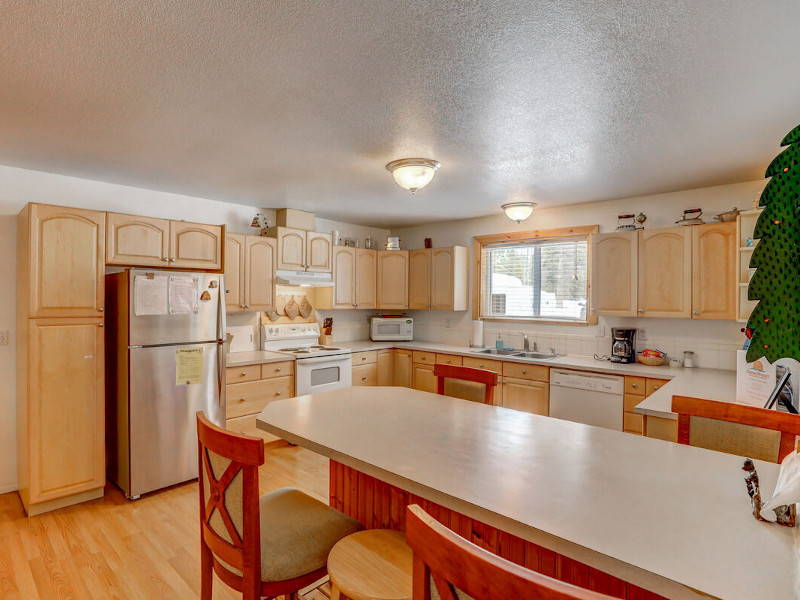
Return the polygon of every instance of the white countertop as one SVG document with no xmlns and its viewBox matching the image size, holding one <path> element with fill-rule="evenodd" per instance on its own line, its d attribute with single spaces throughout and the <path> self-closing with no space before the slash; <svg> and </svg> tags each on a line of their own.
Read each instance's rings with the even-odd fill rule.
<svg viewBox="0 0 800 600">
<path fill-rule="evenodd" d="M 544 365 L 550 367 L 582 370 L 612 374 L 664 379 L 670 381 L 655 392 L 641 403 L 635 407 L 635 412 L 646 415 L 675 420 L 678 416 L 671 411 L 672 399 L 674 395 L 697 397 L 711 400 L 736 402 L 736 372 L 727 370 L 674 368 L 667 366 L 649 366 L 638 363 L 624 364 L 596 360 L 592 357 L 567 355 L 545 360 L 523 359 L 506 356 L 496 356 L 479 353 L 481 349 L 476 349 L 433 342 L 375 342 L 366 340 L 336 344 L 339 347 L 348 348 L 354 351 L 366 351 L 390 348 L 399 348 L 471 356 L 505 361 Z"/>
<path fill-rule="evenodd" d="M 670 598 L 701 598 L 693 589 L 726 600 L 784 599 L 799 598 L 796 530 L 755 521 L 751 514 L 739 457 L 403 388 L 385 387 L 354 387 L 269 403 L 257 419 L 258 427 L 385 481 Z M 778 465 L 756 461 L 765 498 L 770 496 L 776 480 Z"/>
<path fill-rule="evenodd" d="M 294 356 L 289 354 L 277 352 L 260 350 L 262 351 L 231 352 L 227 355 L 226 366 L 231 367 L 286 361 L 291 361 L 296 360 Z"/>
</svg>

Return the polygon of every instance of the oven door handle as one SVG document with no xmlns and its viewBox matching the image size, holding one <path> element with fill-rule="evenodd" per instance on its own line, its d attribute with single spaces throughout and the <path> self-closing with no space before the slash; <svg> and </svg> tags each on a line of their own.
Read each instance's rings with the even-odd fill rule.
<svg viewBox="0 0 800 600">
<path fill-rule="evenodd" d="M 338 354 L 336 355 L 329 355 L 313 357 L 301 358 L 296 359 L 297 366 L 310 364 L 329 363 L 351 362 L 351 354 Z"/>
</svg>

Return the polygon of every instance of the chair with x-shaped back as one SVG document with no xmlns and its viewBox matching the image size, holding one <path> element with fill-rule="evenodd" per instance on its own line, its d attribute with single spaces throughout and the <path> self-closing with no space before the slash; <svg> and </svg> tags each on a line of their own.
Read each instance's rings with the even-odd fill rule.
<svg viewBox="0 0 800 600">
<path fill-rule="evenodd" d="M 282 488 L 259 497 L 258 467 L 265 461 L 263 441 L 257 438 L 232 433 L 211 423 L 202 412 L 197 412 L 201 546 L 201 600 L 211 600 L 213 574 L 230 587 L 242 592 L 244 600 L 295 594 L 326 575 L 326 563 L 331 548 L 342 538 L 361 529 L 362 525 L 353 519 L 296 489 Z"/>
</svg>

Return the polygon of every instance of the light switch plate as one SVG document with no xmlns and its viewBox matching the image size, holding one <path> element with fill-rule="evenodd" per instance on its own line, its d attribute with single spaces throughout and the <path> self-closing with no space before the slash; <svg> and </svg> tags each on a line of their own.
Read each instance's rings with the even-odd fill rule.
<svg viewBox="0 0 800 600">
<path fill-rule="evenodd" d="M 7 330 L 0 330 L 0 346 L 7 346 L 9 343 L 9 331 Z"/>
<path fill-rule="evenodd" d="M 646 330 L 644 329 L 637 329 L 636 334 L 637 338 L 642 341 L 647 341 L 647 337 Z"/>
</svg>

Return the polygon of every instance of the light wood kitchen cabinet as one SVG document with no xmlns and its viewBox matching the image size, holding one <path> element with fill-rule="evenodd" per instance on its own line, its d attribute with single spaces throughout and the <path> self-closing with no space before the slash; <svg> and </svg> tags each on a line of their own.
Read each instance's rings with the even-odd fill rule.
<svg viewBox="0 0 800 600">
<path fill-rule="evenodd" d="M 87 210 L 40 204 L 28 204 L 20 213 L 18 219 L 18 310 L 25 318 L 52 317 L 81 317 L 102 316 L 104 310 L 105 252 L 105 213 Z"/>
<path fill-rule="evenodd" d="M 257 428 L 255 420 L 257 416 L 269 402 L 294 396 L 294 360 L 266 364 L 231 367 L 226 368 L 226 428 L 235 432 L 261 438 L 266 443 L 277 441 L 281 439 Z"/>
<path fill-rule="evenodd" d="M 468 291 L 469 251 L 467 247 L 455 246 L 449 247 L 409 251 L 409 264 L 408 301 L 410 309 L 426 309 L 459 311 L 468 309 Z"/>
<path fill-rule="evenodd" d="M 180 221 L 170 221 L 170 266 L 174 268 L 208 270 L 220 270 L 222 266 L 222 251 L 224 231 L 222 226 L 210 225 Z"/>
<path fill-rule="evenodd" d="M 17 418 L 19 491 L 28 516 L 102 496 L 105 482 L 104 393 L 104 328 L 101 318 L 30 319 L 23 323 L 18 347 L 23 349 L 23 376 L 18 382 Z"/>
<path fill-rule="evenodd" d="M 267 235 L 276 239 L 277 247 L 277 269 L 282 270 L 318 272 L 331 272 L 333 267 L 333 244 L 331 234 L 296 229 L 278 226 L 267 229 Z"/>
<path fill-rule="evenodd" d="M 409 252 L 403 250 L 387 251 L 377 251 L 377 309 L 396 309 L 403 310 L 408 308 L 408 264 Z"/>
<path fill-rule="evenodd" d="M 306 270 L 312 272 L 326 272 L 330 273 L 332 269 L 332 265 L 331 261 L 333 244 L 331 234 L 318 232 L 308 231 L 306 234 Z"/>
<path fill-rule="evenodd" d="M 225 238 L 225 246 L 224 269 L 226 293 L 225 299 L 227 312 L 238 312 L 245 308 L 244 293 L 245 234 L 232 234 L 228 233 Z"/>
<path fill-rule="evenodd" d="M 549 415 L 549 384 L 540 381 L 502 377 L 502 407 L 546 416 Z"/>
<path fill-rule="evenodd" d="M 593 265 L 592 308 L 596 314 L 614 316 L 636 316 L 638 305 L 637 273 L 638 255 L 638 231 L 624 231 L 593 235 L 592 260 Z"/>
<path fill-rule="evenodd" d="M 639 316 L 656 317 L 691 318 L 692 282 L 692 254 L 691 250 L 692 242 L 691 228 L 687 226 L 639 231 L 638 254 L 638 312 Z"/>
<path fill-rule="evenodd" d="M 377 362 L 372 362 L 364 364 L 354 365 L 352 369 L 352 386 L 373 386 L 378 385 L 378 367 Z"/>
<path fill-rule="evenodd" d="M 170 220 L 115 213 L 107 213 L 106 250 L 106 263 L 111 265 L 142 266 L 169 266 Z"/>
<path fill-rule="evenodd" d="M 666 384 L 669 380 L 650 378 L 626 376 L 624 382 L 624 398 L 623 431 L 634 434 L 640 435 L 644 435 L 645 431 L 645 420 L 644 416 L 635 412 L 634 408 L 646 398 Z"/>
<path fill-rule="evenodd" d="M 370 249 L 356 249 L 355 262 L 355 298 L 356 308 L 361 309 L 375 309 L 377 306 L 377 251 Z"/>
<path fill-rule="evenodd" d="M 394 351 L 391 349 L 377 350 L 377 386 L 390 386 L 394 385 Z"/>
<path fill-rule="evenodd" d="M 107 213 L 106 252 L 106 264 L 127 266 L 160 267 L 219 271 L 222 267 L 222 250 L 224 235 L 223 226 L 153 218 L 116 213 Z"/>
<path fill-rule="evenodd" d="M 330 288 L 320 288 L 317 292 L 317 307 L 323 309 L 376 309 L 376 261 L 377 251 L 373 250 L 339 246 L 333 246 L 333 260 L 332 258 L 334 286 Z"/>
<path fill-rule="evenodd" d="M 276 241 L 271 238 L 238 234 L 227 234 L 225 243 L 226 247 L 225 258 L 226 310 L 230 312 L 249 310 L 267 310 L 275 307 L 275 283 L 274 278 L 276 259 Z"/>
<path fill-rule="evenodd" d="M 677 419 L 670 419 L 645 415 L 644 418 L 644 435 L 648 437 L 677 443 L 678 433 L 678 423 Z"/>
<path fill-rule="evenodd" d="M 428 392 L 435 393 L 437 392 L 437 380 L 433 373 L 434 366 L 429 364 L 413 363 L 412 368 L 412 387 L 415 389 Z"/>
<path fill-rule="evenodd" d="M 412 353 L 410 350 L 396 349 L 393 351 L 394 371 L 394 381 L 393 385 L 403 387 L 412 388 Z"/>
<path fill-rule="evenodd" d="M 692 317 L 696 319 L 736 320 L 737 283 L 736 264 L 738 254 L 736 222 L 727 222 L 702 225 L 692 227 Z"/>
<path fill-rule="evenodd" d="M 306 266 L 306 231 L 283 227 L 272 227 L 268 231 L 277 241 L 277 268 L 281 270 L 304 271 Z"/>
<path fill-rule="evenodd" d="M 462 366 L 463 359 L 460 355 L 444 354 L 436 353 L 436 364 L 450 365 L 455 366 Z"/>
</svg>

